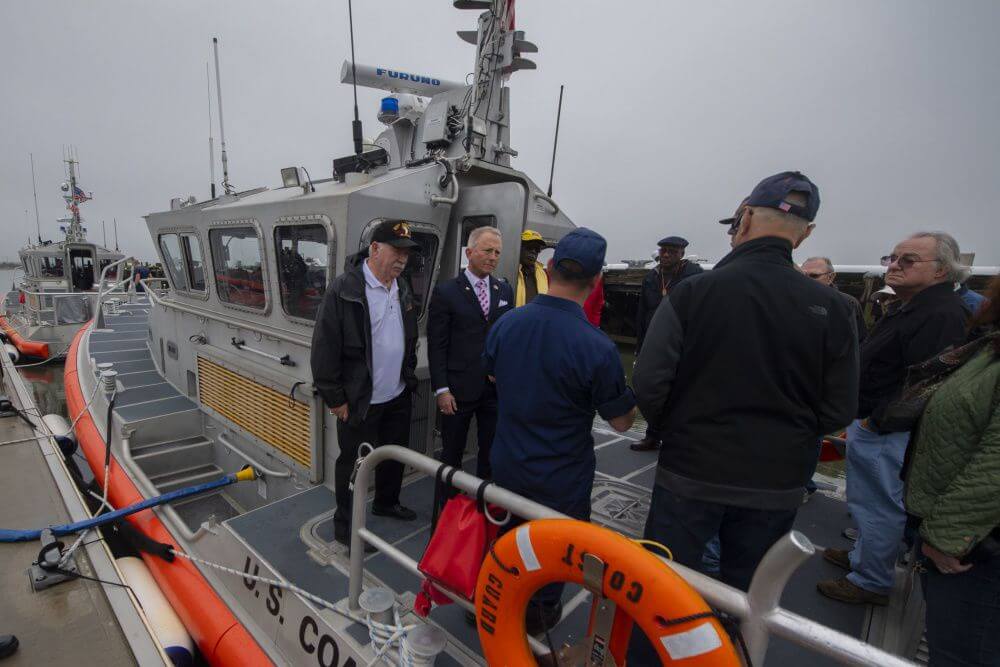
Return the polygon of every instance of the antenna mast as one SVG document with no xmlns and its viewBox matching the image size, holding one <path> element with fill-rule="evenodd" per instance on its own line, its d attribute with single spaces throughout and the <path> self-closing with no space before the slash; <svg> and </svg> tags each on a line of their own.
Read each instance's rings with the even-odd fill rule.
<svg viewBox="0 0 1000 667">
<path fill-rule="evenodd" d="M 223 172 L 223 190 L 225 194 L 230 195 L 234 193 L 232 186 L 229 182 L 227 153 L 224 133 L 221 82 L 219 67 L 218 46 L 218 38 L 213 37 L 213 46 L 217 85 L 216 83 L 219 111 L 221 157 Z"/>
<path fill-rule="evenodd" d="M 209 62 L 206 62 L 206 77 L 207 91 L 208 109 L 209 131 L 208 139 L 209 155 L 210 176 L 211 182 L 210 191 L 212 200 L 216 198 L 216 190 L 214 166 L 214 139 L 212 133 L 211 95 Z"/>
<path fill-rule="evenodd" d="M 363 137 L 362 124 L 359 118 L 359 114 L 357 98 L 357 83 L 355 63 L 352 2 L 348 0 L 351 50 L 352 84 L 354 99 L 354 118 L 352 125 L 354 147 L 356 155 L 361 155 L 363 151 Z"/>
<path fill-rule="evenodd" d="M 555 129 L 554 140 L 550 171 L 550 179 L 547 192 L 547 196 L 551 197 L 553 184 L 554 170 L 556 155 L 561 117 L 561 110 L 564 86 L 560 84 L 560 89 L 559 100 L 557 110 L 557 119 Z"/>
<path fill-rule="evenodd" d="M 33 160 L 33 154 L 29 153 L 31 164 L 33 190 L 34 204 L 35 208 L 36 226 L 39 244 L 42 242 L 40 232 L 40 225 L 37 200 L 37 191 L 35 177 L 35 172 Z"/>
<path fill-rule="evenodd" d="M 103 245 L 106 249 L 107 245 L 107 241 L 106 230 L 105 220 L 102 219 L 101 223 L 102 223 Z"/>
<path fill-rule="evenodd" d="M 118 240 L 117 219 L 113 218 L 114 229 L 115 249 L 116 252 L 120 252 L 119 247 Z"/>
</svg>

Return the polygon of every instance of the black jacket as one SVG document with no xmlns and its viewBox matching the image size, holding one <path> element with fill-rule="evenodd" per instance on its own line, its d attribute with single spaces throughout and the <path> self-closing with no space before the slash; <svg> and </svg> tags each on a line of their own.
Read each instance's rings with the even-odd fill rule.
<svg viewBox="0 0 1000 667">
<path fill-rule="evenodd" d="M 867 336 L 867 327 L 862 307 L 858 299 L 849 294 L 838 291 L 848 305 L 854 318 L 859 341 L 863 343 Z"/>
<path fill-rule="evenodd" d="M 664 297 L 659 266 L 648 272 L 641 283 L 636 319 L 637 351 L 640 349 L 650 323 L 657 308 Z M 685 279 L 703 272 L 702 266 L 683 259 L 680 265 L 667 282 L 666 286 L 668 293 L 679 283 Z"/>
<path fill-rule="evenodd" d="M 960 344 L 965 340 L 968 312 L 950 283 L 941 283 L 925 289 L 914 296 L 905 305 L 893 307 L 876 323 L 861 349 L 861 373 L 858 418 L 870 418 L 873 428 L 880 429 L 880 421 L 888 405 L 900 394 L 908 367 L 931 358 L 950 346 Z"/>
<path fill-rule="evenodd" d="M 678 495 L 710 502 L 762 509 L 792 509 L 801 503 L 802 489 L 815 467 L 819 437 L 849 424 L 856 412 L 858 385 L 858 346 L 853 317 L 840 294 L 798 273 L 791 260 L 791 243 L 774 237 L 757 239 L 738 246 L 712 270 L 679 284 L 657 310 L 636 363 L 633 380 L 639 406 L 646 418 L 663 433 L 656 482 Z"/>
<path fill-rule="evenodd" d="M 478 400 L 487 381 L 485 365 L 482 358 L 486 337 L 493 323 L 502 315 L 514 307 L 514 291 L 507 282 L 490 277 L 490 308 L 488 317 L 484 317 L 477 297 L 463 270 L 459 277 L 441 282 L 435 287 L 430 303 L 427 325 L 428 357 L 432 387 L 435 391 L 447 386 L 458 402 L 470 402 Z"/>
<path fill-rule="evenodd" d="M 372 351 L 371 326 L 362 265 L 364 252 L 348 258 L 348 268 L 331 282 L 317 317 L 311 348 L 311 365 L 314 384 L 328 406 L 333 407 L 349 403 L 349 424 L 358 425 L 366 418 L 372 395 Z M 412 291 L 405 279 L 397 279 L 403 318 L 405 348 L 400 377 L 411 391 L 416 387 L 416 346 L 418 335 L 417 323 L 418 309 L 415 304 Z"/>
</svg>

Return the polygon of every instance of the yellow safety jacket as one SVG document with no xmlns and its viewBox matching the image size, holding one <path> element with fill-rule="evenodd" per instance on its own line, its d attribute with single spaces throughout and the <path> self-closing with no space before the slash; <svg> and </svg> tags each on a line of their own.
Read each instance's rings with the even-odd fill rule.
<svg viewBox="0 0 1000 667">
<path fill-rule="evenodd" d="M 548 288 L 548 280 L 546 271 L 541 263 L 535 262 L 535 279 L 538 294 L 547 294 Z M 518 278 L 515 296 L 515 307 L 519 307 L 524 305 L 526 300 L 526 291 L 524 281 L 523 265 L 518 264 Z"/>
</svg>

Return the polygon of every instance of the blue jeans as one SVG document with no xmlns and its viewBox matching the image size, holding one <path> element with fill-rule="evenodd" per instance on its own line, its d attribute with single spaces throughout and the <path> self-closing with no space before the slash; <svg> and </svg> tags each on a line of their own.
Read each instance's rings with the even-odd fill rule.
<svg viewBox="0 0 1000 667">
<path fill-rule="evenodd" d="M 928 558 L 925 563 L 926 571 L 921 577 L 926 605 L 926 632 L 930 659 L 929 664 L 935 667 L 981 666 L 1000 667 L 1000 558 L 995 558 L 988 562 L 975 564 L 971 569 L 963 573 L 947 575 L 940 573 Z"/>
<path fill-rule="evenodd" d="M 909 432 L 899 432 L 880 435 L 861 426 L 856 419 L 847 429 L 846 477 L 848 509 L 858 525 L 858 538 L 850 554 L 851 572 L 846 576 L 850 582 L 870 592 L 888 595 L 893 585 L 895 564 L 897 560 L 906 522 L 906 515 L 903 505 L 903 483 L 900 478 Z"/>
<path fill-rule="evenodd" d="M 717 540 L 721 547 L 720 560 L 720 579 L 725 583 L 743 590 L 747 590 L 756 567 L 767 551 L 776 541 L 792 529 L 797 509 L 781 510 L 764 510 L 717 504 L 678 496 L 659 485 L 655 485 L 645 529 L 644 537 L 661 543 L 671 549 L 675 561 L 700 572 L 705 572 L 703 561 L 709 543 Z M 632 667 L 646 667 L 660 664 L 645 634 L 637 630 L 632 635 L 628 653 L 628 664 Z"/>
</svg>

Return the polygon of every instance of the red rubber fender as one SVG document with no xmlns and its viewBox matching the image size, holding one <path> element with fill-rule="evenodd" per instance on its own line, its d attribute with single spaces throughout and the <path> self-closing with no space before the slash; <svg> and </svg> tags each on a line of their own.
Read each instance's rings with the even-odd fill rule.
<svg viewBox="0 0 1000 667">
<path fill-rule="evenodd" d="M 142 553 L 142 558 L 156 581 L 210 665 L 227 667 L 264 666 L 273 664 L 250 634 L 193 564 L 183 558 L 169 563 L 157 557 Z M 77 422 L 75 430 L 79 444 L 98 483 L 103 484 L 105 443 L 92 418 L 88 409 Z M 76 335 L 68 352 L 64 373 L 67 409 L 74 417 L 84 410 L 87 400 L 83 395 L 78 378 L 77 355 L 81 340 L 89 325 L 84 325 Z M 114 507 L 123 507 L 143 499 L 134 484 L 113 457 L 110 468 L 109 499 Z M 182 550 L 164 525 L 150 509 L 127 517 L 131 524 L 153 540 L 171 545 L 178 551 Z"/>
<path fill-rule="evenodd" d="M 0 329 L 2 329 L 10 341 L 18 350 L 22 355 L 45 360 L 49 358 L 50 351 L 48 343 L 26 340 L 12 327 L 4 316 L 0 316 Z"/>
<path fill-rule="evenodd" d="M 611 652 L 617 664 L 623 664 L 633 624 L 649 638 L 663 665 L 683 665 L 693 667 L 738 667 L 742 663 L 726 631 L 703 598 L 679 575 L 656 556 L 628 538 L 595 524 L 567 519 L 545 519 L 523 524 L 500 538 L 485 558 L 477 583 L 476 604 L 478 631 L 484 657 L 491 667 L 536 665 L 526 639 L 525 614 L 530 598 L 540 588 L 553 582 L 569 582 L 583 585 L 583 556 L 587 554 L 598 557 L 606 566 L 602 580 L 602 593 L 616 604 L 617 610 L 610 638 L 599 650 Z"/>
</svg>

